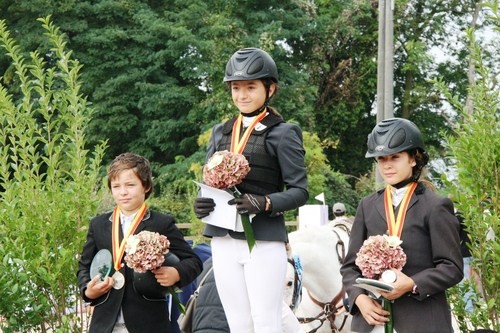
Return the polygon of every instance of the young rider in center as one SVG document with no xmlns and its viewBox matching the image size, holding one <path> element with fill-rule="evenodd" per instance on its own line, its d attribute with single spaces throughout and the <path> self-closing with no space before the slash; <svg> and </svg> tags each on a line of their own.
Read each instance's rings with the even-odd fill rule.
<svg viewBox="0 0 500 333">
<path fill-rule="evenodd" d="M 238 115 L 225 123 L 217 125 L 213 128 L 207 154 L 208 159 L 215 151 L 230 150 L 232 141 L 239 142 L 240 138 L 233 135 L 234 129 L 239 126 L 239 133 L 250 132 L 248 140 L 241 153 L 249 160 L 251 170 L 242 183 L 237 186 L 243 196 L 232 201 L 240 214 L 256 214 L 251 223 L 257 244 L 250 252 L 243 232 L 236 232 L 207 224 L 204 231 L 204 236 L 213 237 L 211 241 L 215 279 L 231 332 L 236 333 L 282 333 L 282 310 L 287 260 L 285 244 L 288 240 L 283 213 L 288 210 L 295 209 L 304 204 L 308 198 L 308 188 L 301 128 L 296 125 L 286 123 L 278 112 L 267 104 L 277 91 L 278 73 L 274 60 L 263 50 L 255 48 L 245 48 L 234 53 L 227 63 L 224 79 L 230 89 L 233 102 L 239 111 Z M 197 198 L 194 205 L 196 215 L 201 219 L 215 209 L 212 198 Z"/>
</svg>

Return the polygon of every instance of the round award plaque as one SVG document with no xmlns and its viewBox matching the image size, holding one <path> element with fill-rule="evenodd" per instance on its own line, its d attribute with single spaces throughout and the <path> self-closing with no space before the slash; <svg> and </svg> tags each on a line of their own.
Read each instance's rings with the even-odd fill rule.
<svg viewBox="0 0 500 333">
<path fill-rule="evenodd" d="M 112 267 L 112 256 L 110 251 L 106 249 L 100 249 L 94 257 L 91 263 L 90 270 L 90 278 L 93 279 L 96 275 L 100 275 L 100 280 L 102 281 L 110 274 Z"/>
</svg>

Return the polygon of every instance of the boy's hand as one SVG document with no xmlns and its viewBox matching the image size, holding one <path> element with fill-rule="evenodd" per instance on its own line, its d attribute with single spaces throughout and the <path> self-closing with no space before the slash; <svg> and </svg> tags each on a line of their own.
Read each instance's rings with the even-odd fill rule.
<svg viewBox="0 0 500 333">
<path fill-rule="evenodd" d="M 105 281 L 100 281 L 101 275 L 99 274 L 93 278 L 87 285 L 87 289 L 85 291 L 85 295 L 90 299 L 95 299 L 107 293 L 112 287 L 114 283 L 114 279 L 108 276 L 103 280 Z"/>
<path fill-rule="evenodd" d="M 152 271 L 155 275 L 157 282 L 161 285 L 165 287 L 168 287 L 173 285 L 179 281 L 180 280 L 180 276 L 178 272 L 174 267 L 168 266 L 161 266 L 161 267 Z"/>
</svg>

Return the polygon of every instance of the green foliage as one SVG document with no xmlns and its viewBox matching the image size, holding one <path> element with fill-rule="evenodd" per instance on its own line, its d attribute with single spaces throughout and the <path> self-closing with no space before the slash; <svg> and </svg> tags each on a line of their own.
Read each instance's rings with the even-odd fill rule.
<svg viewBox="0 0 500 333">
<path fill-rule="evenodd" d="M 303 132 L 304 145 L 306 152 L 305 159 L 307 170 L 309 191 L 310 197 L 308 203 L 313 204 L 319 204 L 314 197 L 325 191 L 327 179 L 327 175 L 331 173 L 330 165 L 329 167 L 326 157 L 323 152 L 319 138 L 315 133 Z"/>
<path fill-rule="evenodd" d="M 318 5 L 316 24 L 313 40 L 314 53 L 310 55 L 307 68 L 312 85 L 317 87 L 317 96 L 315 100 L 314 123 L 308 130 L 318 134 L 322 142 L 323 148 L 333 169 L 347 175 L 358 177 L 369 170 L 371 163 L 363 158 L 366 145 L 366 137 L 375 123 L 375 119 L 371 112 L 375 97 L 377 78 L 377 66 L 373 56 L 377 54 L 377 9 L 368 1 L 325 1 Z"/>
<path fill-rule="evenodd" d="M 85 317 L 76 282 L 77 257 L 85 239 L 89 216 L 94 216 L 99 200 L 99 170 L 105 147 L 104 143 L 94 147 L 93 151 L 85 150 L 85 128 L 91 116 L 91 111 L 80 91 L 79 74 L 82 65 L 71 57 L 71 52 L 65 51 L 66 43 L 58 28 L 47 17 L 39 20 L 46 32 L 45 36 L 52 47 L 43 53 L 31 52 L 29 60 L 23 57 L 20 48 L 10 36 L 4 21 L 0 21 L 0 44 L 11 60 L 15 73 L 16 98 L 9 94 L 5 86 L 0 85 L 0 108 L 2 117 L 0 123 L 0 234 L 0 313 L 6 320 L 2 328 L 4 332 L 50 331 L 55 332 L 81 332 Z"/>
<path fill-rule="evenodd" d="M 500 229 L 499 208 L 500 189 L 499 185 L 500 127 L 500 91 L 495 85 L 495 78 L 499 76 L 493 69 L 484 65 L 481 51 L 475 39 L 474 30 L 468 32 L 471 57 L 475 66 L 476 76 L 475 84 L 470 86 L 468 92 L 473 104 L 473 111 L 469 112 L 456 96 L 451 95 L 441 81 L 437 86 L 445 93 L 455 110 L 460 113 L 463 121 L 456 124 L 453 134 L 447 135 L 447 145 L 450 157 L 454 163 L 457 179 L 448 179 L 448 183 L 451 187 L 451 193 L 458 209 L 464 217 L 466 228 L 471 239 L 470 249 L 473 257 L 472 267 L 479 277 L 474 298 L 477 302 L 472 315 L 459 311 L 460 326 L 471 329 L 488 328 L 499 331 L 500 325 L 498 314 L 500 283 L 500 244 L 496 238 Z M 499 27 L 500 18 L 497 6 L 492 8 L 497 27 Z M 460 310 L 460 303 L 454 303 L 454 308 Z M 460 290 L 454 289 L 452 293 L 459 294 Z M 455 295 L 455 301 L 459 298 Z"/>
<path fill-rule="evenodd" d="M 191 229 L 187 231 L 185 235 L 193 238 L 195 243 L 199 243 L 205 240 L 202 235 L 203 227 L 203 223 L 194 214 L 192 207 L 198 191 L 198 187 L 192 180 L 201 181 L 202 176 L 202 168 L 205 158 L 205 152 L 201 151 L 187 158 L 180 156 L 176 156 L 176 163 L 165 166 L 159 169 L 159 175 L 155 180 L 155 191 L 162 195 L 155 195 L 149 199 L 152 206 L 156 206 L 161 211 L 165 211 L 172 214 L 175 218 L 177 223 L 191 223 Z"/>
<path fill-rule="evenodd" d="M 235 111 L 222 79 L 225 65 L 231 54 L 240 47 L 257 46 L 269 52 L 276 61 L 280 74 L 279 91 L 272 104 L 289 120 L 297 121 L 305 131 L 317 134 L 331 170 L 341 172 L 353 189 L 357 179 L 370 172 L 373 163 L 364 157 L 367 135 L 375 123 L 374 108 L 377 79 L 376 59 L 377 49 L 378 11 L 376 1 L 309 1 L 281 0 L 270 3 L 261 1 L 229 2 L 225 0 L 159 1 L 115 1 L 109 0 L 53 2 L 41 0 L 0 1 L 0 13 L 12 27 L 19 42 L 31 49 L 44 48 L 48 43 L 34 24 L 34 18 L 49 13 L 54 13 L 54 19 L 66 34 L 75 56 L 85 66 L 82 70 L 82 94 L 87 95 L 97 115 L 89 121 L 87 148 L 104 139 L 111 143 L 104 158 L 108 161 L 121 152 L 131 151 L 143 154 L 151 160 L 157 180 L 156 199 L 163 199 L 169 210 L 174 207 L 181 220 L 189 218 L 191 202 L 187 195 L 191 163 L 199 163 L 199 148 L 196 141 L 199 135 Z M 459 39 L 473 12 L 475 1 L 464 2 L 457 0 L 432 1 L 398 0 L 395 4 L 395 72 L 395 114 L 415 121 L 423 131 L 425 141 L 433 156 L 441 155 L 442 133 L 456 120 L 442 112 L 442 100 L 428 79 L 433 76 L 443 77 L 459 100 L 465 100 L 467 59 L 462 44 L 451 38 L 446 22 L 455 22 L 458 28 L 450 33 Z M 352 208 L 356 207 L 355 196 L 344 197 L 343 180 L 329 170 L 322 173 L 310 173 L 311 193 L 324 190 L 328 202 L 342 200 L 351 201 Z M 15 68 L 0 56 L 0 66 L 6 88 L 17 98 L 20 93 Z M 440 49 L 452 58 L 441 63 L 428 55 L 431 49 Z M 50 64 L 54 64 L 54 58 L 44 57 Z M 330 193 L 331 189 L 342 189 L 337 193 Z"/>
<path fill-rule="evenodd" d="M 344 175 L 333 170 L 329 164 L 321 144 L 319 137 L 315 134 L 304 131 L 304 144 L 306 151 L 306 163 L 309 186 L 309 193 L 310 197 L 308 201 L 309 204 L 320 204 L 314 197 L 321 193 L 325 194 L 325 203 L 331 207 L 334 202 L 343 202 L 348 210 L 348 214 L 354 215 L 360 197 L 352 188 Z"/>
<path fill-rule="evenodd" d="M 283 74 L 283 84 L 284 102 L 289 100 L 287 91 L 298 91 L 305 96 L 306 75 L 298 71 L 295 64 L 288 64 L 289 55 L 274 43 L 279 40 L 296 40 L 302 37 L 295 32 L 297 26 L 304 26 L 307 19 L 302 11 L 297 11 L 293 1 L 281 1 L 271 6 L 265 3 L 253 2 L 245 4 L 220 0 L 208 2 L 202 0 L 157 2 L 100 0 L 91 3 L 86 1 L 77 2 L 71 12 L 57 17 L 57 21 L 70 38 L 75 53 L 86 66 L 82 73 L 85 84 L 83 90 L 90 98 L 99 116 L 92 120 L 89 129 L 92 139 L 108 139 L 110 144 L 107 156 L 109 160 L 122 151 L 132 151 L 142 154 L 154 162 L 164 165 L 174 163 L 176 156 L 188 156 L 197 152 L 196 139 L 199 133 L 235 110 L 230 107 L 230 99 L 222 79 L 226 62 L 234 51 L 243 46 L 260 46 L 273 54 L 280 62 L 280 70 Z M 285 112 L 293 113 L 297 116 L 311 110 L 313 95 L 309 93 L 306 99 L 288 104 Z M 294 75 L 285 80 L 287 72 Z"/>
</svg>

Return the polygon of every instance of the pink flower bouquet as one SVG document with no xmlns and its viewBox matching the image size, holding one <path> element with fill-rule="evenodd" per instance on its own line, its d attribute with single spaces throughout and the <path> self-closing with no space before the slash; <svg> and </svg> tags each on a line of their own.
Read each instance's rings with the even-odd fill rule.
<svg viewBox="0 0 500 333">
<path fill-rule="evenodd" d="M 144 230 L 137 234 L 129 237 L 125 245 L 125 250 L 126 254 L 124 259 L 128 267 L 139 273 L 145 272 L 149 270 L 153 270 L 161 266 L 165 259 L 165 254 L 167 254 L 170 243 L 167 237 L 158 233 Z"/>
<path fill-rule="evenodd" d="M 129 236 L 125 244 L 125 255 L 124 259 L 128 267 L 134 270 L 134 283 L 141 283 L 140 288 L 145 289 L 144 285 L 157 284 L 156 278 L 152 272 L 147 272 L 161 267 L 165 260 L 165 255 L 169 253 L 170 242 L 166 236 L 155 232 L 144 230 L 137 234 Z M 178 290 L 174 287 L 162 287 L 158 283 L 157 287 L 165 289 L 171 295 L 173 300 L 177 305 L 181 313 L 185 313 L 185 307 L 181 302 L 177 294 Z M 145 275 L 139 273 L 149 273 Z M 139 289 L 139 284 L 135 287 Z"/>
<path fill-rule="evenodd" d="M 250 170 L 250 167 L 248 162 L 244 155 L 225 150 L 215 152 L 210 158 L 203 168 L 203 180 L 206 185 L 216 188 L 230 190 L 235 197 L 240 197 L 241 195 L 240 191 L 236 188 L 236 185 L 240 184 L 247 175 Z M 248 214 L 241 214 L 241 219 L 245 235 L 250 252 L 255 244 L 255 238 Z"/>
<path fill-rule="evenodd" d="M 375 236 L 371 236 L 364 241 L 363 245 L 358 252 L 355 263 L 361 270 L 362 275 L 368 278 L 374 279 L 378 279 L 385 270 L 392 269 L 402 270 L 407 258 L 403 250 L 400 246 L 401 242 L 397 236 L 377 235 Z"/>
<path fill-rule="evenodd" d="M 245 157 L 241 154 L 233 153 L 225 150 L 215 152 L 205 165 L 203 168 L 203 180 L 206 185 L 220 189 L 230 189 L 242 182 L 250 170 L 249 164 Z"/>
</svg>

